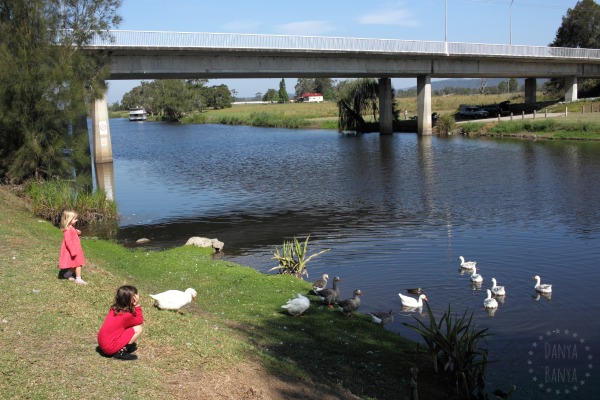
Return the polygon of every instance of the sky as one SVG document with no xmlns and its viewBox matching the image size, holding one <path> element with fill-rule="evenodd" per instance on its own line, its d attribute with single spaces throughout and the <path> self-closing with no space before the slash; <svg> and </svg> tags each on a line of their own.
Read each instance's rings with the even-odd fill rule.
<svg viewBox="0 0 600 400">
<path fill-rule="evenodd" d="M 300 1 L 280 0 L 239 0 L 217 1 L 179 0 L 123 0 L 119 13 L 123 19 L 117 30 L 232 33 L 369 38 L 459 42 L 545 46 L 552 42 L 567 10 L 577 5 L 577 0 L 349 0 L 304 0 Z M 279 89 L 280 78 L 267 79 L 210 79 L 207 86 L 226 84 L 230 90 L 235 89 L 238 97 L 254 97 L 257 92 L 264 93 L 269 89 Z M 140 84 L 139 80 L 110 80 L 107 96 L 109 104 L 120 101 L 124 94 Z M 393 88 L 400 89 L 416 86 L 416 78 L 392 79 Z M 293 94 L 296 79 L 285 78 L 287 91 Z"/>
</svg>

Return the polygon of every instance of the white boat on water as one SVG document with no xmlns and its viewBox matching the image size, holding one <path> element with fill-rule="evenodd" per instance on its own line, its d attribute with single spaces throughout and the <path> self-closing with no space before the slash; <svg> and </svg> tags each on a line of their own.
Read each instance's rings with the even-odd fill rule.
<svg viewBox="0 0 600 400">
<path fill-rule="evenodd" d="M 141 108 L 131 108 L 129 112 L 129 121 L 143 121 L 147 119 L 147 113 L 145 109 Z"/>
</svg>

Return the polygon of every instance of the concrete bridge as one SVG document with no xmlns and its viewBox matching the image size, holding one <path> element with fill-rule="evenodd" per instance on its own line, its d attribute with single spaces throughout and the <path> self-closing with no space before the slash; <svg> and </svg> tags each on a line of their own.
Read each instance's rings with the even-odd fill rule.
<svg viewBox="0 0 600 400">
<path fill-rule="evenodd" d="M 391 78 L 417 77 L 418 99 L 418 135 L 432 135 L 431 102 L 431 78 L 525 78 L 525 102 L 536 102 L 536 78 L 565 78 L 566 101 L 577 100 L 577 78 L 600 78 L 600 50 L 592 49 L 443 42 L 412 41 L 384 39 L 207 33 L 150 32 L 144 31 L 109 31 L 112 40 L 97 36 L 82 50 L 108 53 L 111 60 L 110 79 L 203 79 L 226 78 L 375 78 L 379 80 L 380 134 L 392 134 L 392 113 Z M 101 99 L 93 106 L 94 151 L 95 163 L 113 162 L 106 99 Z"/>
</svg>

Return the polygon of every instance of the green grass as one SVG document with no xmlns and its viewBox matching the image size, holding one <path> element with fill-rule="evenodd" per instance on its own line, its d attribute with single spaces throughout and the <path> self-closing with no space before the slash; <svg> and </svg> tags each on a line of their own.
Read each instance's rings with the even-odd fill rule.
<svg viewBox="0 0 600 400">
<path fill-rule="evenodd" d="M 128 249 L 112 243 L 83 237 L 82 242 L 87 261 L 82 274 L 90 285 L 82 286 L 57 279 L 57 261 L 62 233 L 50 223 L 33 218 L 21 199 L 11 194 L 6 187 L 0 187 L 0 253 L 4 256 L 0 272 L 0 363 L 3 367 L 0 389 L 3 398 L 51 398 L 200 398 L 199 391 L 212 388 L 226 398 L 237 398 L 254 387 L 266 387 L 264 382 L 244 380 L 243 365 L 250 365 L 250 371 L 264 371 L 264 378 L 297 385 L 300 389 L 319 385 L 342 394 L 350 391 L 364 399 L 403 398 L 409 391 L 410 367 L 419 367 L 420 399 L 440 398 L 440 390 L 424 353 L 416 353 L 414 343 L 371 323 L 363 314 L 348 319 L 338 311 L 320 307 L 315 301 L 302 318 L 288 317 L 280 306 L 297 293 L 307 293 L 311 284 L 287 275 L 267 275 L 250 268 L 211 258 L 210 251 L 193 247 L 182 247 L 160 252 Z M 117 288 L 123 283 L 138 286 L 145 317 L 145 330 L 139 341 L 139 361 L 123 362 L 101 357 L 95 352 L 96 335 Z M 198 301 L 185 308 L 183 314 L 157 310 L 147 295 L 169 289 L 183 289 L 193 286 L 198 292 Z"/>
</svg>

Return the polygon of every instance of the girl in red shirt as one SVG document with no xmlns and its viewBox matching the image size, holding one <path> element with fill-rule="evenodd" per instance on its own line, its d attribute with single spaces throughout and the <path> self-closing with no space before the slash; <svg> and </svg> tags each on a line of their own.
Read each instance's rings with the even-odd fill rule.
<svg viewBox="0 0 600 400">
<path fill-rule="evenodd" d="M 137 289 L 134 286 L 126 285 L 118 288 L 116 294 L 114 303 L 111 307 L 98 333 L 97 340 L 101 351 L 104 355 L 124 360 L 133 360 L 138 357 L 132 354 L 137 349 L 136 341 L 142 332 L 143 315 L 142 310 L 139 304 L 139 297 Z"/>
<path fill-rule="evenodd" d="M 81 267 L 85 264 L 85 260 L 79 236 L 82 232 L 74 227 L 78 219 L 78 215 L 75 211 L 65 210 L 62 215 L 61 222 L 61 228 L 63 231 L 63 240 L 61 245 L 59 261 L 59 279 L 68 279 L 82 285 L 88 285 L 81 277 Z"/>
</svg>

